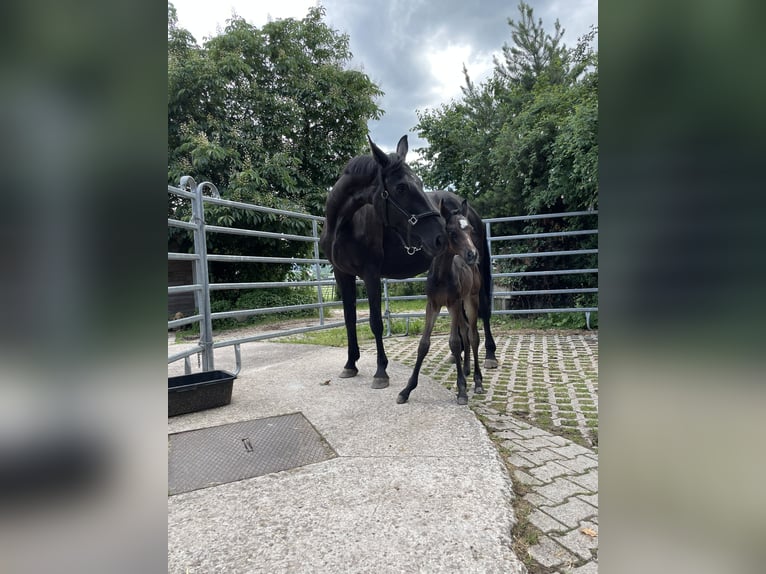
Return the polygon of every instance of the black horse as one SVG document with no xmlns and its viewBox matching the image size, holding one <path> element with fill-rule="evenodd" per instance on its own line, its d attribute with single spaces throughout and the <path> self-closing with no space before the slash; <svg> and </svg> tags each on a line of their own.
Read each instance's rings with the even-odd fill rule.
<svg viewBox="0 0 766 574">
<path fill-rule="evenodd" d="M 408 146 L 406 134 L 399 140 L 395 153 L 386 154 L 368 138 L 373 156 L 357 156 L 350 161 L 328 195 L 326 203 L 326 219 L 320 239 L 320 247 L 332 265 L 342 298 L 348 342 L 348 359 L 340 377 L 345 378 L 358 374 L 356 363 L 360 356 L 356 330 L 356 277 L 360 276 L 366 287 L 370 309 L 370 327 L 375 337 L 377 352 L 377 369 L 372 382 L 372 388 L 386 388 L 390 382 L 386 370 L 388 362 L 382 342 L 383 326 L 381 311 L 381 278 L 408 279 L 428 270 L 434 257 L 446 248 L 445 222 L 437 210 L 438 201 L 444 201 L 448 209 L 458 209 L 463 199 L 446 191 L 424 193 L 421 181 L 405 162 Z M 481 220 L 474 210 L 469 208 L 469 219 L 476 235 L 474 239 L 480 250 L 482 285 L 479 314 L 483 321 L 485 334 L 486 368 L 496 367 L 495 344 L 489 329 L 491 282 L 487 241 Z"/>
</svg>

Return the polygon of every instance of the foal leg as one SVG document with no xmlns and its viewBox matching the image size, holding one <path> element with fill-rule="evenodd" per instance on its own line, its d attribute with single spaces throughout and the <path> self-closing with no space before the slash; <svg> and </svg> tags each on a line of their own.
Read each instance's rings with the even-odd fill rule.
<svg viewBox="0 0 766 574">
<path fill-rule="evenodd" d="M 419 343 L 416 363 L 407 385 L 397 396 L 397 403 L 402 404 L 408 401 L 409 396 L 412 391 L 417 386 L 419 374 L 423 361 L 430 348 L 430 340 L 433 329 L 440 310 L 442 306 L 428 301 L 426 309 L 426 317 L 424 330 Z"/>
<path fill-rule="evenodd" d="M 478 315 L 477 302 L 474 298 L 468 298 L 464 303 L 466 311 L 468 326 L 468 337 L 470 342 L 470 346 L 473 351 L 474 357 L 474 393 L 481 394 L 485 392 L 482 384 L 483 380 L 482 374 L 480 369 L 478 352 L 479 342 L 479 335 L 477 325 Z"/>
<path fill-rule="evenodd" d="M 462 306 L 459 301 L 451 306 L 449 310 L 451 318 L 451 324 L 449 340 L 449 345 L 456 362 L 457 378 L 457 403 L 461 405 L 467 404 L 468 400 L 466 386 L 466 381 L 460 356 L 462 348 L 462 339 L 459 326 L 463 319 L 463 313 Z"/>
<path fill-rule="evenodd" d="M 343 370 L 338 377 L 342 378 L 348 378 L 357 375 L 358 371 L 356 366 L 356 362 L 360 357 L 356 328 L 356 289 L 355 276 L 342 273 L 336 270 L 334 272 L 337 284 L 340 290 L 343 302 L 344 319 L 347 336 L 347 340 L 348 358 Z"/>
</svg>

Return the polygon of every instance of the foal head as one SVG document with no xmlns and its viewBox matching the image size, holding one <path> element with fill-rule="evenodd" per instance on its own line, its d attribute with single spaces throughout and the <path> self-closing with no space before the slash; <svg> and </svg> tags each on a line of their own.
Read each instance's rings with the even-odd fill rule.
<svg viewBox="0 0 766 574">
<path fill-rule="evenodd" d="M 470 266 L 478 263 L 479 253 L 472 240 L 472 234 L 473 228 L 467 219 L 468 207 L 467 200 L 464 199 L 459 209 L 453 210 L 448 209 L 442 200 L 439 205 L 440 212 L 446 223 L 446 228 L 448 243 L 447 252 L 452 254 L 461 256 Z"/>
</svg>

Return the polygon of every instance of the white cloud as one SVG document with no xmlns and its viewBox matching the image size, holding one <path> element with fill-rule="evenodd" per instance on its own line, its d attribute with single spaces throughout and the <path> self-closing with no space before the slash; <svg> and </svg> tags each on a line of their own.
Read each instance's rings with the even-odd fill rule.
<svg viewBox="0 0 766 574">
<path fill-rule="evenodd" d="M 293 18 L 300 19 L 306 16 L 309 8 L 317 4 L 317 0 L 294 0 L 264 1 L 257 0 L 244 2 L 240 0 L 224 0 L 220 1 L 200 0 L 170 0 L 176 8 L 179 26 L 191 32 L 198 43 L 202 44 L 204 39 L 217 35 L 219 29 L 223 30 L 227 20 L 231 19 L 233 12 L 255 26 L 261 27 L 271 19 Z"/>
<path fill-rule="evenodd" d="M 474 83 L 478 83 L 490 73 L 492 68 L 492 54 L 479 53 L 473 50 L 471 46 L 463 44 L 448 44 L 445 46 L 427 51 L 425 55 L 430 67 L 433 82 L 431 88 L 435 102 L 444 103 L 461 96 L 461 89 L 465 84 L 463 72 L 464 63 L 471 79 Z"/>
</svg>

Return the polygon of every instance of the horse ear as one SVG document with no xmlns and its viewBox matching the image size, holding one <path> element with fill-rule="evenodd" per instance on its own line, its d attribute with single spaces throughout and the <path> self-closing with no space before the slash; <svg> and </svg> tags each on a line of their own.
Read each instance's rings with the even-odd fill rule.
<svg viewBox="0 0 766 574">
<path fill-rule="evenodd" d="M 368 135 L 368 139 L 373 157 L 374 157 L 381 167 L 385 167 L 389 164 L 389 160 L 388 155 L 375 144 Z"/>
<path fill-rule="evenodd" d="M 451 214 L 450 210 L 446 207 L 443 199 L 439 199 L 439 211 L 441 215 L 444 219 L 446 221 L 450 219 Z"/>
<path fill-rule="evenodd" d="M 396 152 L 399 157 L 404 161 L 406 157 L 408 150 L 408 139 L 406 133 L 399 141 L 397 145 Z"/>
<path fill-rule="evenodd" d="M 468 217 L 468 206 L 467 199 L 463 199 L 460 209 L 460 213 L 464 216 Z"/>
</svg>

